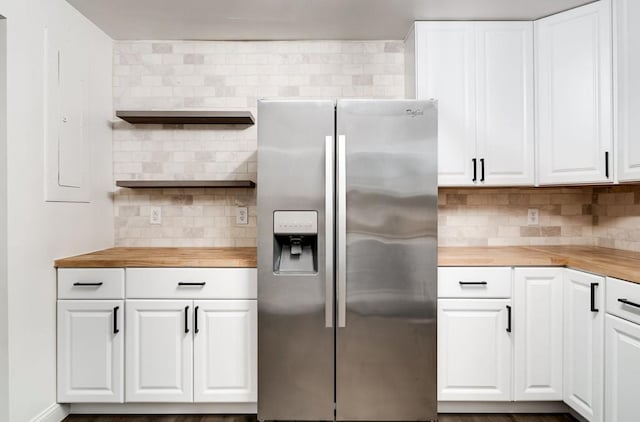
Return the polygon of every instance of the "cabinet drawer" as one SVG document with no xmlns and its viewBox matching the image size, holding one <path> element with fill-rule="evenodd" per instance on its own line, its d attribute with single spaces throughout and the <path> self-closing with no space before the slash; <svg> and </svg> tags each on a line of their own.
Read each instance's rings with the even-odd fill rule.
<svg viewBox="0 0 640 422">
<path fill-rule="evenodd" d="M 257 299 L 257 271 L 253 268 L 134 268 L 126 270 L 127 282 L 126 297 L 133 299 Z"/>
<path fill-rule="evenodd" d="M 640 284 L 630 282 L 608 277 L 606 284 L 606 311 L 609 313 L 638 324 L 640 324 Z"/>
<path fill-rule="evenodd" d="M 443 298 L 510 298 L 511 294 L 512 268 L 508 267 L 442 267 L 438 269 L 438 297 Z"/>
<path fill-rule="evenodd" d="M 57 269 L 58 285 L 58 299 L 124 299 L 124 269 L 118 268 L 101 268 L 79 269 L 81 268 L 67 269 Z"/>
</svg>

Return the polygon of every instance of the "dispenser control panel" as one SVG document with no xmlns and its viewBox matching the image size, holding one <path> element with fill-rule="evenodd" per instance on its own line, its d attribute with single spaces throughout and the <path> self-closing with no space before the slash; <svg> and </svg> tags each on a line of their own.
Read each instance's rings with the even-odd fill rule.
<svg viewBox="0 0 640 422">
<path fill-rule="evenodd" d="M 274 211 L 274 234 L 288 234 L 311 235 L 317 234 L 317 211 Z"/>
</svg>

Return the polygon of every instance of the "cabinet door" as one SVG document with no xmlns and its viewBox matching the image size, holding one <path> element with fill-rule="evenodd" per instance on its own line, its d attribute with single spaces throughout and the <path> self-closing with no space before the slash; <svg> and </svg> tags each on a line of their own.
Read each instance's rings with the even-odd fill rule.
<svg viewBox="0 0 640 422">
<path fill-rule="evenodd" d="M 475 51 L 474 24 L 466 22 L 417 22 L 416 27 L 416 90 L 418 99 L 429 99 L 433 98 L 438 100 L 438 185 L 443 186 L 467 186 L 476 184 L 473 180 L 474 169 L 472 160 L 476 158 L 475 119 Z"/>
<path fill-rule="evenodd" d="M 602 0 L 539 20 L 535 22 L 536 50 L 536 77 L 537 137 L 538 153 L 537 160 L 539 183 L 544 184 L 611 182 L 612 120 L 611 17 L 610 0 Z"/>
<path fill-rule="evenodd" d="M 563 333 L 562 329 L 563 313 L 563 280 L 564 268 L 515 268 L 515 326 L 517 330 L 515 337 L 515 349 L 514 362 L 515 366 L 514 391 L 516 401 L 526 401 L 563 400 Z"/>
<path fill-rule="evenodd" d="M 194 394 L 196 402 L 257 402 L 257 300 L 206 300 L 194 302 Z"/>
<path fill-rule="evenodd" d="M 636 25 L 640 17 L 640 3 L 636 0 L 614 0 L 614 33 L 614 85 L 615 133 L 617 144 L 617 164 L 618 180 L 623 181 L 640 181 L 640 143 L 638 139 L 640 135 L 640 121 L 637 117 L 640 113 L 640 81 L 637 76 L 640 72 L 640 42 L 640 26 Z"/>
<path fill-rule="evenodd" d="M 438 303 L 438 401 L 510 401 L 512 397 L 512 334 L 506 330 L 510 327 L 508 307 L 512 304 L 509 299 L 498 300 L 486 299 L 440 299 Z"/>
<path fill-rule="evenodd" d="M 606 421 L 625 422 L 636 422 L 640 414 L 640 400 L 638 400 L 638 381 L 640 377 L 640 326 L 617 317 L 606 315 L 606 367 L 605 396 Z"/>
<path fill-rule="evenodd" d="M 191 402 L 193 398 L 193 344 L 191 315 L 192 301 L 182 300 L 132 300 L 126 302 L 126 343 L 126 398 L 127 402 Z"/>
<path fill-rule="evenodd" d="M 57 382 L 58 402 L 67 403 L 71 402 L 118 403 L 123 402 L 124 343 L 122 326 L 123 300 L 58 300 L 57 317 L 58 330 L 57 339 L 57 365 L 58 377 Z"/>
<path fill-rule="evenodd" d="M 603 372 L 604 358 L 603 354 L 604 290 L 604 278 L 594 275 L 572 270 L 565 270 L 564 291 L 564 401 L 582 416 L 591 422 L 601 422 L 603 417 Z"/>
<path fill-rule="evenodd" d="M 485 22 L 476 24 L 477 114 L 477 139 L 479 182 L 484 185 L 534 185 L 534 124 L 533 113 L 534 109 L 533 74 L 533 22 Z"/>
</svg>

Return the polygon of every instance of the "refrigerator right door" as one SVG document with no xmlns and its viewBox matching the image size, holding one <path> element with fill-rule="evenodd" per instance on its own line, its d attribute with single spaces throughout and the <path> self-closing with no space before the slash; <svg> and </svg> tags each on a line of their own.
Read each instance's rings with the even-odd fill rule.
<svg viewBox="0 0 640 422">
<path fill-rule="evenodd" d="M 337 104 L 336 263 L 337 276 L 336 387 L 336 420 L 437 420 L 436 322 L 437 290 L 437 104 L 431 101 L 399 100 L 343 100 Z"/>
</svg>

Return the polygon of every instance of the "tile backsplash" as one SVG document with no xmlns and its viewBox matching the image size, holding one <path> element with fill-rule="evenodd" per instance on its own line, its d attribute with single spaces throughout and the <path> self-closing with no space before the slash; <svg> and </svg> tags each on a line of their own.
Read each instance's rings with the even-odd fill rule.
<svg viewBox="0 0 640 422">
<path fill-rule="evenodd" d="M 515 245 L 558 245 L 569 244 L 590 245 L 640 251 L 640 185 L 623 185 L 606 187 L 516 188 L 440 188 L 439 193 L 439 245 L 444 246 L 492 246 Z M 539 225 L 527 225 L 527 209 L 539 209 Z"/>
<path fill-rule="evenodd" d="M 119 41 L 114 44 L 114 109 L 189 109 L 206 108 L 219 109 L 238 108 L 251 110 L 255 116 L 257 98 L 269 97 L 356 98 L 402 98 L 404 94 L 403 41 L 363 41 L 197 42 Z M 151 190 L 117 189 L 115 193 L 115 244 L 122 246 L 256 246 L 256 199 L 254 190 L 236 189 L 163 189 Z M 131 125 L 119 121 L 114 127 L 114 180 L 129 179 L 256 179 L 256 126 L 241 129 L 231 126 L 195 126 Z M 235 225 L 235 205 L 248 206 L 249 225 Z M 149 221 L 150 207 L 162 207 L 162 225 L 151 225 Z"/>
<path fill-rule="evenodd" d="M 403 41 L 361 41 L 197 42 L 119 41 L 114 44 L 114 109 L 136 109 L 243 108 L 256 113 L 256 100 L 263 97 L 358 98 L 402 98 L 404 94 Z M 499 188 L 441 188 L 439 192 L 439 243 L 443 246 L 585 244 L 640 251 L 640 186 L 614 186 L 607 187 Z M 256 246 L 256 191 L 248 189 L 116 189 L 115 194 L 115 243 L 119 246 Z M 257 127 L 209 126 L 135 125 L 119 122 L 114 125 L 113 143 L 114 179 L 256 179 Z M 236 225 L 235 206 L 248 206 L 249 225 Z M 153 225 L 148 221 L 152 207 L 161 207 L 163 224 Z M 539 225 L 527 225 L 527 211 L 531 208 L 539 209 Z"/>
</svg>

